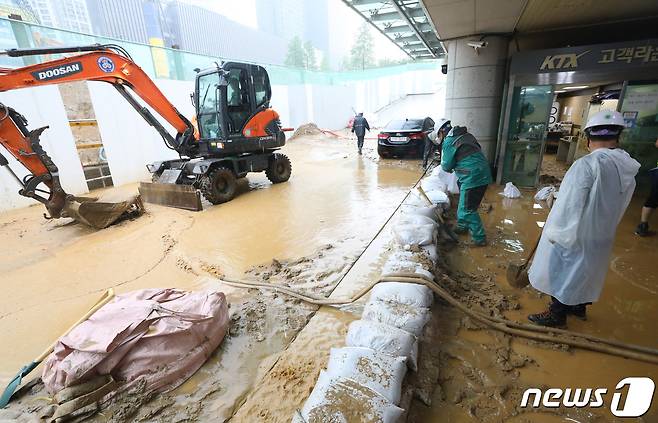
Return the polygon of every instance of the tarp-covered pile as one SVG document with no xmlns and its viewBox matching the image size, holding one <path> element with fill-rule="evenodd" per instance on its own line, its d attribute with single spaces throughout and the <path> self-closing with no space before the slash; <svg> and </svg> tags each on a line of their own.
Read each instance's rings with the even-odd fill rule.
<svg viewBox="0 0 658 423">
<path fill-rule="evenodd" d="M 133 386 L 139 386 L 140 394 L 146 395 L 157 392 L 165 392 L 176 388 L 197 371 L 222 341 L 228 329 L 229 320 L 227 300 L 222 292 L 189 292 L 172 289 L 147 289 L 120 295 L 66 335 L 60 339 L 53 352 L 45 362 L 42 378 L 47 389 L 59 404 L 52 419 L 77 413 L 92 405 L 96 408 L 122 392 L 128 392 Z M 81 387 L 72 398 L 66 393 L 76 387 Z"/>
</svg>

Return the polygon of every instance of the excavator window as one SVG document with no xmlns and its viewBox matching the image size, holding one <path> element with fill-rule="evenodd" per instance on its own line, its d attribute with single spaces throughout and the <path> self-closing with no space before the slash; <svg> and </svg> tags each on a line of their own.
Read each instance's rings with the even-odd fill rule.
<svg viewBox="0 0 658 423">
<path fill-rule="evenodd" d="M 240 133 L 251 113 L 251 108 L 249 92 L 248 78 L 247 72 L 243 69 L 231 69 L 226 76 L 228 84 L 227 89 L 228 121 L 229 133 Z"/>
<path fill-rule="evenodd" d="M 221 101 L 219 73 L 212 73 L 200 76 L 198 82 L 198 122 L 201 139 L 213 139 L 222 138 L 222 132 L 219 117 L 219 111 L 221 107 Z"/>
</svg>

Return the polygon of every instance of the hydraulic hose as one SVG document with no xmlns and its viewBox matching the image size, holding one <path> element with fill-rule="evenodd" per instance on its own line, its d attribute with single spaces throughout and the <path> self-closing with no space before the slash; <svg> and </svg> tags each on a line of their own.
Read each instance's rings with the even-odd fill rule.
<svg viewBox="0 0 658 423">
<path fill-rule="evenodd" d="M 518 323 L 502 318 L 490 316 L 470 308 L 455 298 L 437 283 L 421 275 L 413 273 L 396 273 L 383 275 L 377 280 L 366 286 L 350 298 L 324 298 L 302 293 L 286 286 L 253 281 L 247 281 L 228 278 L 221 278 L 221 282 L 233 287 L 257 289 L 261 288 L 274 290 L 312 304 L 319 305 L 343 305 L 352 303 L 358 300 L 368 293 L 377 284 L 383 282 L 407 282 L 425 285 L 439 297 L 468 316 L 492 329 L 511 335 L 543 342 L 559 343 L 579 348 L 655 364 L 658 364 L 658 350 L 652 348 L 610 340 L 567 330 Z M 442 276 L 446 280 L 452 280 L 447 276 Z"/>
</svg>

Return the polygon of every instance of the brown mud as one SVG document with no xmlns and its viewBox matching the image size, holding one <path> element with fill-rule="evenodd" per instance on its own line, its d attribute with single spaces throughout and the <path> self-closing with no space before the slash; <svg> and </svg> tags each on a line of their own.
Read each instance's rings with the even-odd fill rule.
<svg viewBox="0 0 658 423">
<path fill-rule="evenodd" d="M 284 148 L 294 164 L 293 176 L 287 184 L 271 185 L 259 173 L 242 182 L 242 195 L 225 205 L 210 207 L 199 213 L 148 205 L 146 215 L 99 231 L 65 221 L 44 221 L 38 206 L 1 214 L 0 277 L 4 286 L 10 287 L 0 299 L 0 345 L 13 347 L 0 349 L 0 384 L 4 385 L 22 365 L 29 362 L 87 309 L 106 288 L 113 287 L 119 293 L 141 288 L 171 286 L 183 289 L 220 289 L 230 301 L 232 323 L 229 335 L 208 362 L 185 384 L 169 393 L 148 397 L 137 393 L 116 403 L 93 418 L 100 421 L 175 421 L 186 420 L 221 421 L 232 417 L 264 378 L 285 350 L 314 314 L 316 308 L 271 292 L 248 291 L 219 284 L 216 278 L 221 275 L 268 280 L 274 283 L 283 283 L 316 295 L 329 293 L 350 264 L 374 236 L 422 172 L 416 162 L 379 161 L 370 146 L 360 158 L 351 143 L 324 137 L 302 137 Z M 36 387 L 2 413 L 27 413 L 23 418 L 34 418 L 36 411 L 48 405 L 48 398 Z M 273 390 L 268 403 L 283 402 L 280 395 Z M 126 186 L 117 190 L 132 192 L 136 186 Z M 282 371 L 279 379 L 286 385 L 287 373 Z M 39 367 L 27 379 L 39 376 Z"/>
<path fill-rule="evenodd" d="M 440 358 L 439 378 L 429 406 L 414 400 L 409 416 L 409 422 L 619 422 L 609 410 L 611 395 L 620 379 L 631 376 L 647 376 L 658 381 L 658 366 L 582 350 L 573 349 L 561 344 L 535 342 L 516 338 L 484 328 L 456 310 L 439 301 L 437 313 L 440 321 L 434 346 Z M 481 212 L 489 238 L 490 245 L 484 248 L 469 248 L 462 245 L 443 248 L 442 271 L 451 276 L 455 283 L 444 282 L 451 293 L 471 307 L 490 311 L 495 315 L 526 323 L 527 314 L 543 311 L 548 303 L 548 297 L 528 287 L 517 291 L 508 286 L 505 279 L 506 263 L 526 255 L 532 246 L 548 213 L 545 204 L 536 204 L 532 199 L 535 191 L 523 191 L 522 200 L 505 199 L 498 195 L 499 187 L 490 187 Z M 658 280 L 652 260 L 658 247 L 658 237 L 641 239 L 632 234 L 639 216 L 640 198 L 635 198 L 619 227 L 605 287 L 600 301 L 588 308 L 588 321 L 568 320 L 569 329 L 611 339 L 658 348 L 658 329 L 653 322 L 658 321 Z M 521 409 L 520 404 L 524 390 L 531 387 L 542 388 L 607 388 L 609 392 L 604 408 Z M 654 401 L 653 407 L 637 421 L 651 422 L 658 421 L 658 409 Z"/>
</svg>

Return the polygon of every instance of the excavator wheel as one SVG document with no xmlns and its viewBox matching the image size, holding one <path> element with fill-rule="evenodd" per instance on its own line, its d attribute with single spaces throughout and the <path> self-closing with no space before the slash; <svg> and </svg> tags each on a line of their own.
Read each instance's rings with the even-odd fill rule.
<svg viewBox="0 0 658 423">
<path fill-rule="evenodd" d="M 279 153 L 274 153 L 270 158 L 268 167 L 265 172 L 268 179 L 274 184 L 280 183 L 288 181 L 291 175 L 292 168 L 290 160 L 286 155 Z"/>
<path fill-rule="evenodd" d="M 237 186 L 237 182 L 235 174 L 231 169 L 224 167 L 217 167 L 209 171 L 207 175 L 202 178 L 200 188 L 203 195 L 207 200 L 213 204 L 219 204 L 227 202 L 233 199 L 236 193 Z"/>
</svg>

